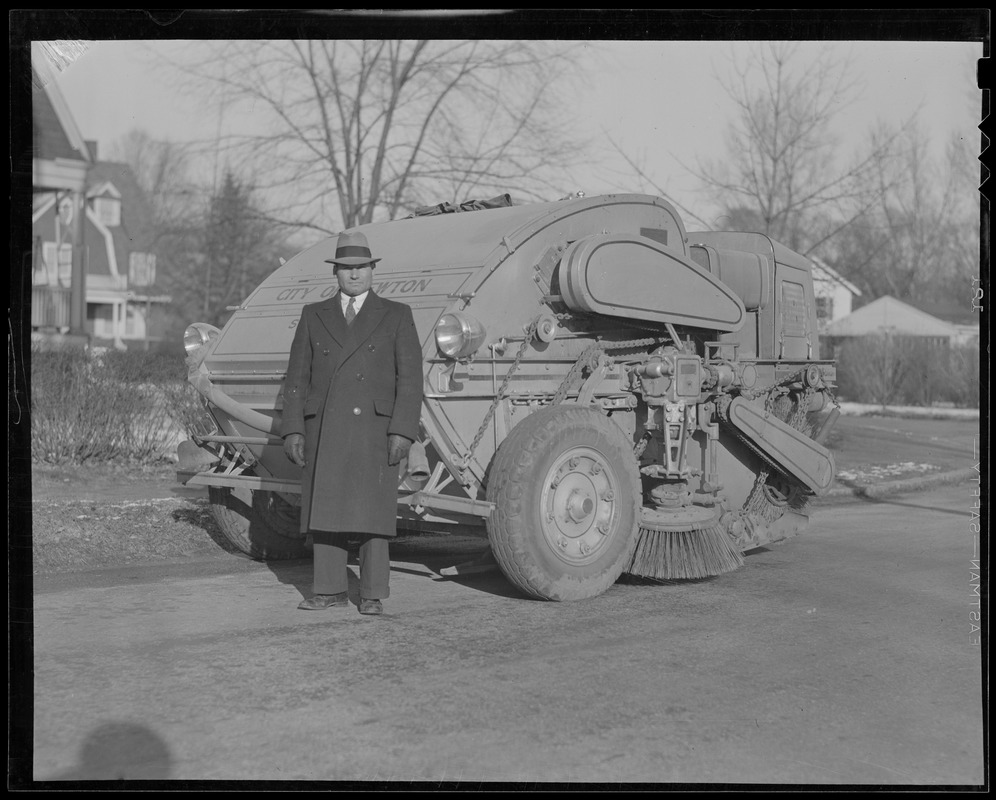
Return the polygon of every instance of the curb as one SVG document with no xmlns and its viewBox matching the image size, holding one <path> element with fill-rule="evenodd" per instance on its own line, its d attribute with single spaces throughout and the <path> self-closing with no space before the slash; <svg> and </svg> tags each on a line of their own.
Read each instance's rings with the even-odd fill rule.
<svg viewBox="0 0 996 800">
<path fill-rule="evenodd" d="M 962 469 L 874 484 L 867 484 L 852 486 L 837 486 L 818 499 L 825 500 L 851 497 L 872 499 L 881 497 L 926 489 L 971 480 L 978 480 L 981 474 L 977 469 L 969 467 Z"/>
</svg>

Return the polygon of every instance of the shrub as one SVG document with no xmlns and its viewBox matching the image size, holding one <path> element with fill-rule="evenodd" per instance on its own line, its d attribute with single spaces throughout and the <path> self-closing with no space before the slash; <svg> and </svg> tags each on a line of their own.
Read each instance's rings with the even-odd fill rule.
<svg viewBox="0 0 996 800">
<path fill-rule="evenodd" d="M 99 357 L 115 379 L 127 383 L 153 383 L 158 384 L 178 382 L 185 382 L 187 371 L 183 352 L 163 351 L 110 350 Z"/>
<path fill-rule="evenodd" d="M 76 348 L 33 348 L 31 359 L 31 407 L 32 461 L 55 464 L 122 461 L 155 462 L 169 459 L 181 428 L 191 421 L 202 417 L 203 412 L 186 380 L 186 370 L 181 359 L 169 354 L 112 351 L 99 355 Z"/>
<path fill-rule="evenodd" d="M 928 406 L 941 402 L 978 408 L 979 395 L 978 347 L 950 346 L 947 341 L 916 337 L 871 335 L 845 340 L 836 347 L 838 395 L 843 400 L 884 405 L 905 405 Z"/>
<path fill-rule="evenodd" d="M 947 365 L 946 394 L 946 399 L 960 407 L 980 408 L 980 350 L 977 344 L 964 346 L 952 348 L 951 355 Z"/>
</svg>

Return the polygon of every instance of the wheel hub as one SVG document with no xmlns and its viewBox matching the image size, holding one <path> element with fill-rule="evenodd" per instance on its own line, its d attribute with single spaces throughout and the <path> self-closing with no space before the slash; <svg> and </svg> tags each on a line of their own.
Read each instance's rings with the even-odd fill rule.
<svg viewBox="0 0 996 800">
<path fill-rule="evenodd" d="M 594 508 L 594 503 L 591 497 L 583 490 L 575 489 L 571 494 L 567 501 L 567 511 L 568 515 L 573 522 L 579 523 L 586 519 L 591 513 Z"/>
<path fill-rule="evenodd" d="M 579 565 L 596 559 L 607 541 L 618 513 L 617 488 L 613 482 L 606 458 L 595 449 L 580 446 L 562 454 L 549 470 L 542 497 L 543 518 L 543 536 L 557 557 L 568 563 Z"/>
</svg>

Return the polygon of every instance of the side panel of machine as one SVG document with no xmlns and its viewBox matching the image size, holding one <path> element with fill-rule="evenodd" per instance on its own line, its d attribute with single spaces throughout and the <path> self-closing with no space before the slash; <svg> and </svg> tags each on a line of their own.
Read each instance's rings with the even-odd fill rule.
<svg viewBox="0 0 996 800">
<path fill-rule="evenodd" d="M 786 360 L 809 360 L 818 357 L 818 344 L 815 318 L 811 317 L 810 311 L 815 305 L 811 275 L 809 271 L 779 263 L 776 266 L 776 305 L 777 311 L 776 334 L 776 358 Z"/>
</svg>

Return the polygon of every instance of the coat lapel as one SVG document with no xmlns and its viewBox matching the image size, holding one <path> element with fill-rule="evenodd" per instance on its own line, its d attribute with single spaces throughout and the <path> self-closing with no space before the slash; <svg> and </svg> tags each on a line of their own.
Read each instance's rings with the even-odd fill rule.
<svg viewBox="0 0 996 800">
<path fill-rule="evenodd" d="M 370 290 L 358 314 L 351 325 L 346 324 L 341 305 L 340 297 L 338 292 L 318 309 L 317 315 L 330 334 L 343 349 L 339 361 L 343 361 L 350 355 L 371 335 L 386 315 L 388 308 L 380 297 Z"/>
<path fill-rule="evenodd" d="M 387 312 L 387 306 L 380 297 L 370 290 L 360 311 L 351 325 L 347 327 L 339 305 L 339 316 L 342 323 L 342 327 L 346 332 L 341 360 L 345 361 L 375 330 L 383 319 Z"/>
<path fill-rule="evenodd" d="M 382 299 L 371 290 L 354 322 L 349 328 L 350 334 L 361 341 L 366 340 L 379 324 L 388 310 L 387 305 Z"/>
<path fill-rule="evenodd" d="M 343 347 L 347 345 L 349 327 L 345 323 L 338 292 L 318 308 L 317 314 L 318 318 L 338 344 Z"/>
</svg>

